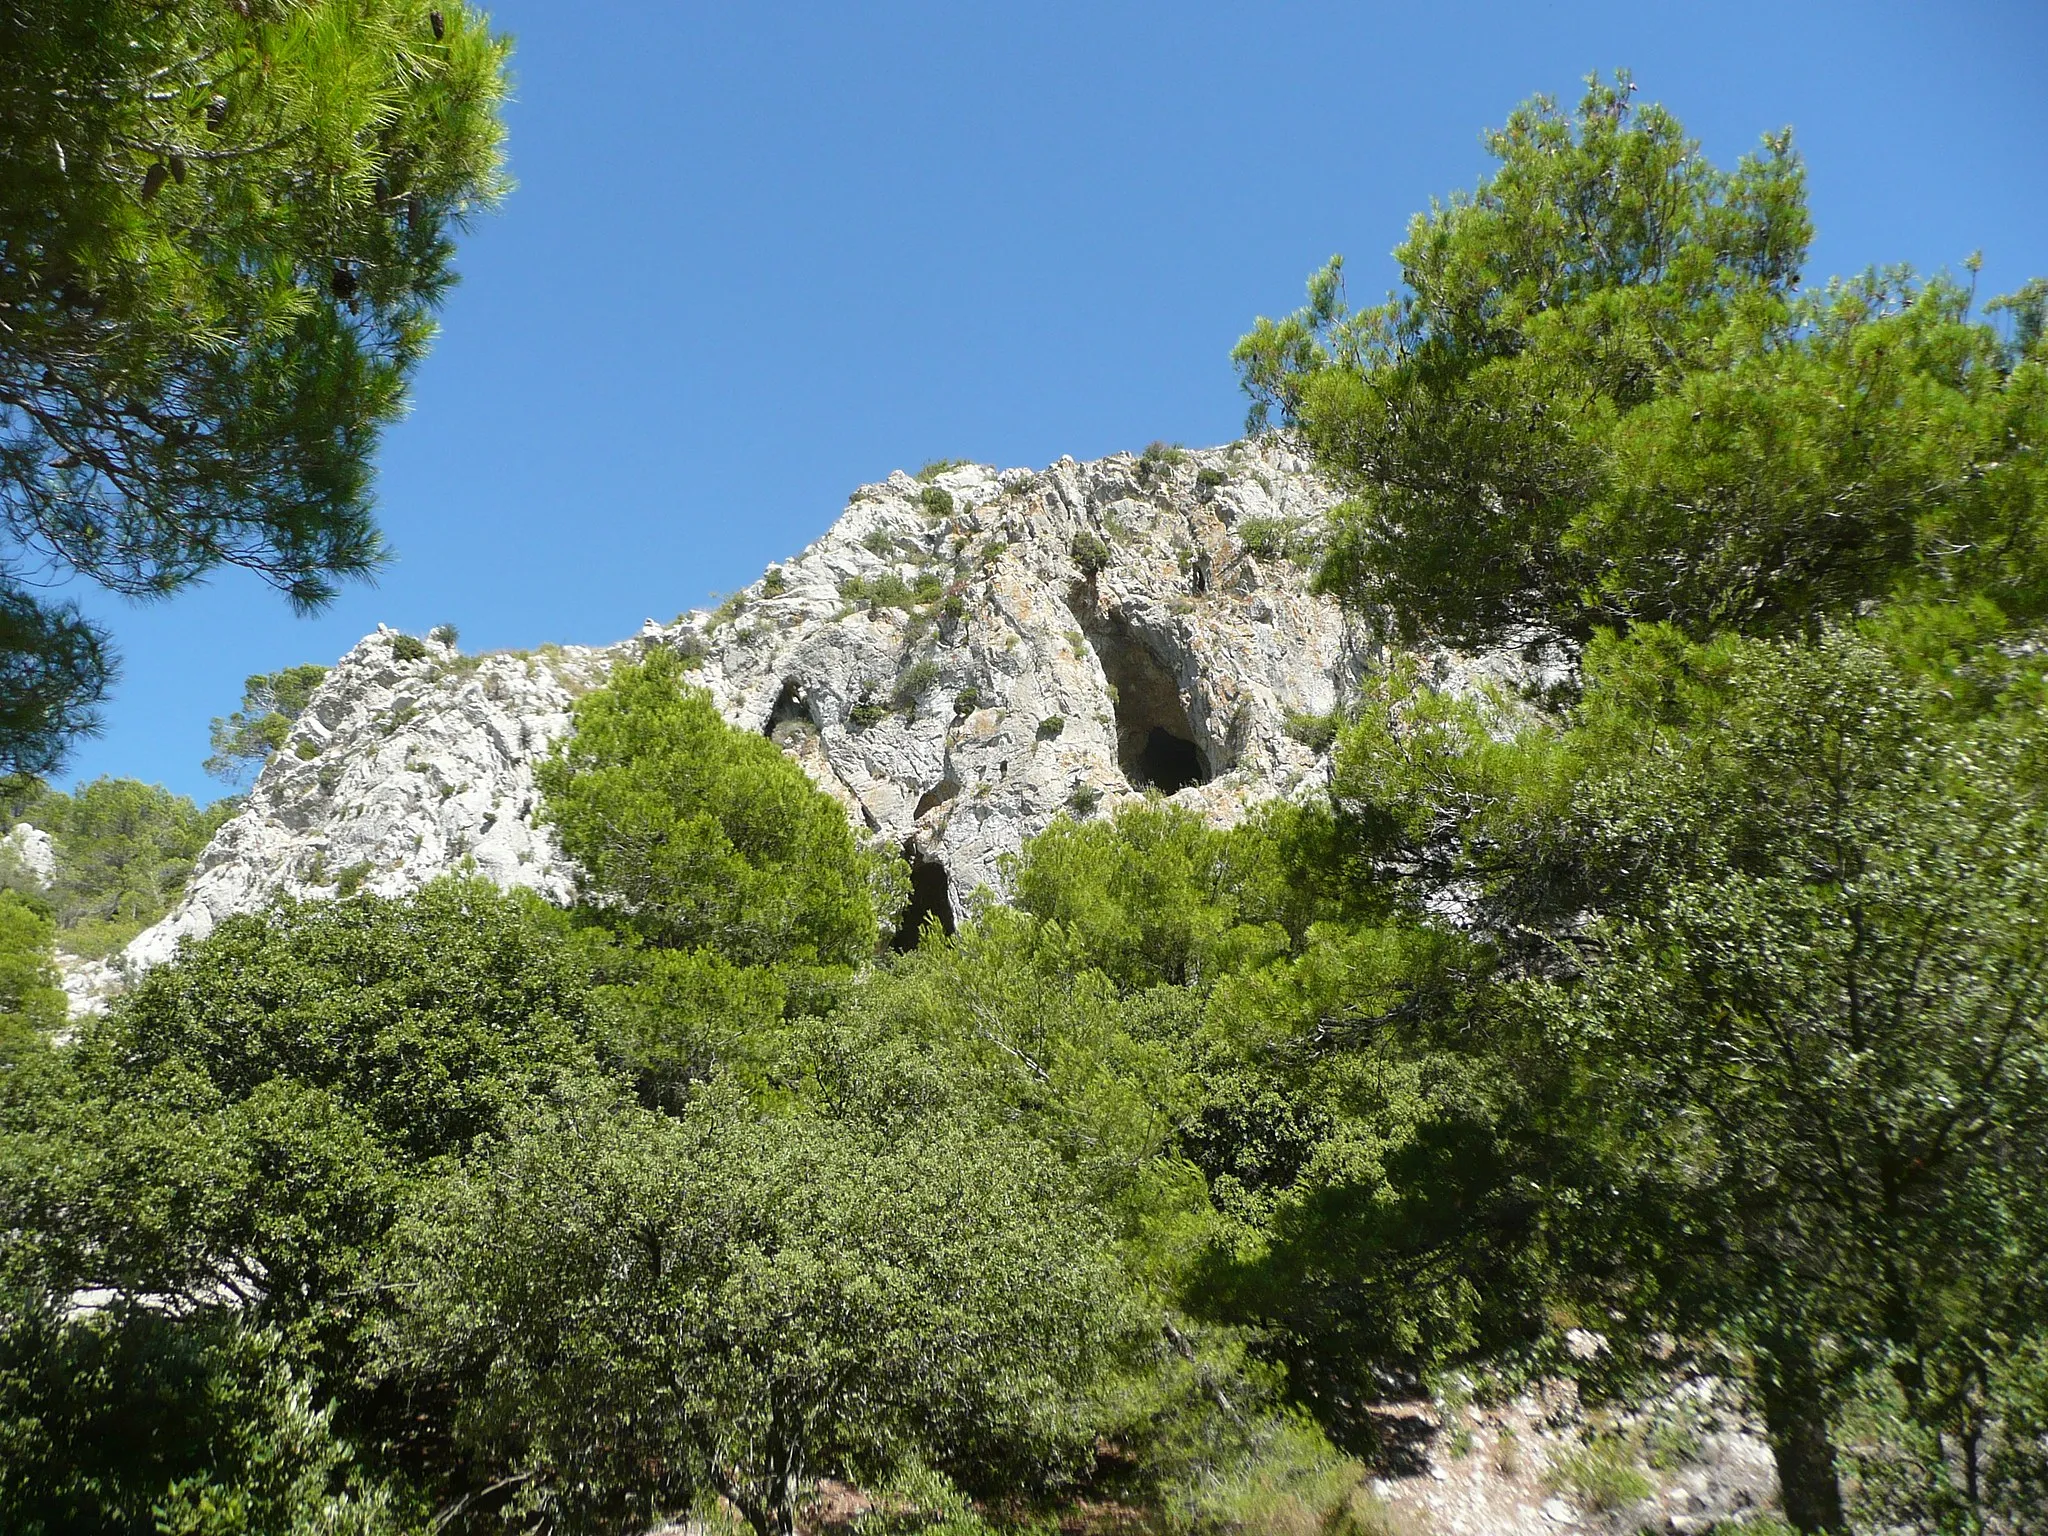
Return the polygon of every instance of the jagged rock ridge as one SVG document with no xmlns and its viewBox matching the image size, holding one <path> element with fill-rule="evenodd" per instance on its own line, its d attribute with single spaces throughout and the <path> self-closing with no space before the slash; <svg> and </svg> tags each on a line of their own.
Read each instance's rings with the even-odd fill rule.
<svg viewBox="0 0 2048 1536">
<path fill-rule="evenodd" d="M 967 892 L 1003 886 L 1002 859 L 1061 813 L 1094 814 L 1152 790 L 1227 823 L 1260 799 L 1299 792 L 1318 771 L 1314 752 L 1288 734 L 1288 718 L 1333 710 L 1374 658 L 1335 604 L 1310 592 L 1303 548 L 1335 496 L 1282 446 L 1266 440 L 1188 453 L 1058 463 L 1039 473 L 961 465 L 921 481 L 901 472 L 859 490 L 825 536 L 719 607 L 646 626 L 621 645 L 473 656 L 380 629 L 341 659 L 231 821 L 207 849 L 177 910 L 129 946 L 130 968 L 157 963 L 231 913 L 256 909 L 274 894 L 401 893 L 455 868 L 565 898 L 573 875 L 539 817 L 532 767 L 567 726 L 574 697 L 602 681 L 613 661 L 665 644 L 697 659 L 697 676 L 730 721 L 774 738 L 871 835 L 905 849 L 916 873 L 919 909 L 949 922 Z"/>
</svg>

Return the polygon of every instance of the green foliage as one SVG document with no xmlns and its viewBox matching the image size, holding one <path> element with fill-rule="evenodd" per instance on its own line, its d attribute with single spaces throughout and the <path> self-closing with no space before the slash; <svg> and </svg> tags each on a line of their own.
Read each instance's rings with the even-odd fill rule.
<svg viewBox="0 0 2048 1536">
<path fill-rule="evenodd" d="M 981 703 L 981 694 L 978 687 L 971 685 L 956 692 L 953 702 L 953 710 L 956 717 L 964 717 L 979 708 Z"/>
<path fill-rule="evenodd" d="M 336 897 L 346 899 L 358 893 L 367 879 L 375 870 L 374 862 L 363 860 L 346 867 L 338 873 L 335 883 Z"/>
<path fill-rule="evenodd" d="M 1301 565 L 1313 566 L 1318 558 L 1321 530 L 1312 525 L 1275 517 L 1254 517 L 1245 519 L 1236 525 L 1236 534 L 1245 553 L 1260 559 L 1287 559 Z"/>
<path fill-rule="evenodd" d="M 1312 280 L 1309 306 L 1283 322 L 1261 321 L 1235 353 L 1260 424 L 1276 411 L 1354 496 L 1335 516 L 1323 584 L 1391 621 L 1398 634 L 1480 646 L 1530 628 L 1583 639 L 1601 624 L 1669 620 L 1697 639 L 1719 628 L 1794 634 L 1895 590 L 1987 592 L 2017 619 L 2048 615 L 2041 554 L 2048 478 L 2037 446 L 2048 427 L 2048 370 L 1968 316 L 1969 294 L 1947 281 L 1876 272 L 1802 299 L 1795 292 L 1810 233 L 1801 163 L 1782 134 L 1728 171 L 1713 166 L 1662 107 L 1633 107 L 1627 78 L 1591 83 L 1575 118 L 1539 97 L 1488 139 L 1500 167 L 1487 182 L 1416 219 L 1398 252 L 1406 287 L 1385 305 L 1352 314 L 1343 305 L 1338 262 Z"/>
<path fill-rule="evenodd" d="M 928 485 L 921 491 L 919 501 L 926 515 L 936 518 L 950 517 L 955 509 L 954 499 L 948 491 L 936 485 Z"/>
<path fill-rule="evenodd" d="M 686 688 L 674 659 L 656 651 L 644 663 L 617 668 L 608 684 L 576 701 L 573 730 L 538 770 L 548 820 L 579 867 L 580 893 L 621 929 L 668 949 L 711 948 L 739 964 L 855 966 L 872 953 L 879 927 L 878 901 L 890 887 L 881 861 L 858 850 L 843 811 L 765 738 L 727 726 L 702 691 Z"/>
<path fill-rule="evenodd" d="M 1155 441 L 1147 445 L 1139 459 L 1138 468 L 1139 478 L 1144 481 L 1186 463 L 1188 455 L 1182 446 L 1161 441 Z"/>
<path fill-rule="evenodd" d="M 868 729 L 889 717 L 892 711 L 889 707 L 868 697 L 862 697 L 851 706 L 848 713 L 848 722 L 851 728 L 857 731 Z"/>
<path fill-rule="evenodd" d="M 762 585 L 764 595 L 770 597 L 779 596 L 789 588 L 786 574 L 780 566 L 770 566 L 764 576 Z"/>
<path fill-rule="evenodd" d="M 907 1463 L 936 1466 L 972 1487 L 1029 1490 L 1060 1482 L 1087 1464 L 1092 1426 L 1074 1410 L 1109 1363 L 1125 1325 L 1100 1226 L 1044 1155 L 1022 1141 L 934 1129 L 881 1138 L 799 1115 L 760 1116 L 729 1098 L 706 1097 L 673 1120 L 599 1104 L 539 1119 L 480 1167 L 422 1192 L 394 1266 L 404 1311 L 386 1336 L 385 1366 L 422 1379 L 477 1381 L 456 1433 L 494 1473 L 525 1478 L 519 1502 L 550 1523 L 618 1528 L 716 1491 L 731 1501 L 761 1536 L 787 1531 L 801 1480 L 821 1475 L 884 1477 Z"/>
<path fill-rule="evenodd" d="M 209 775 L 231 786 L 244 785 L 282 744 L 330 669 L 309 663 L 268 674 L 253 674 L 245 680 L 241 708 L 227 717 L 214 717 L 210 733 L 213 751 L 203 765 Z"/>
<path fill-rule="evenodd" d="M 1286 734 L 1292 739 L 1318 754 L 1328 751 L 1336 741 L 1341 725 L 1341 717 L 1333 715 L 1318 715 L 1290 712 L 1286 715 L 1283 725 Z"/>
<path fill-rule="evenodd" d="M 1636 1465 L 1625 1442 L 1615 1437 L 1598 1437 L 1553 1459 L 1545 1474 L 1545 1484 L 1554 1491 L 1569 1494 L 1580 1507 L 1595 1514 L 1619 1511 L 1650 1496 L 1654 1486 Z"/>
<path fill-rule="evenodd" d="M 425 643 L 416 636 L 404 633 L 393 634 L 388 645 L 393 661 L 405 663 L 429 659 L 431 653 Z"/>
<path fill-rule="evenodd" d="M 1084 819 L 1091 815 L 1100 803 L 1102 798 L 1101 791 L 1091 784 L 1085 782 L 1076 786 L 1068 798 L 1067 804 L 1076 816 Z"/>
<path fill-rule="evenodd" d="M 429 632 L 429 639 L 452 650 L 457 646 L 459 639 L 459 631 L 456 625 L 444 623 L 433 627 Z"/>
<path fill-rule="evenodd" d="M 917 703 L 939 681 L 940 669 L 937 659 L 926 655 L 909 665 L 899 677 L 892 693 L 892 702 L 897 708 L 907 712 L 913 711 Z"/>
<path fill-rule="evenodd" d="M 935 572 L 926 572 L 919 575 L 914 585 L 906 582 L 892 571 L 873 578 L 849 577 L 839 584 L 840 597 L 851 603 L 867 603 L 871 608 L 894 607 L 908 610 L 941 600 L 944 590 L 943 579 Z"/>
<path fill-rule="evenodd" d="M 1109 545 L 1100 535 L 1085 529 L 1074 537 L 1071 552 L 1074 560 L 1085 578 L 1092 579 L 1108 566 L 1112 557 Z"/>
<path fill-rule="evenodd" d="M 1228 482 L 1229 476 L 1225 471 L 1213 467 L 1205 466 L 1197 470 L 1196 483 L 1197 491 L 1205 497 Z"/>
<path fill-rule="evenodd" d="M 132 1533 L 136 1536 L 220 1536 L 257 1529 L 297 1536 L 398 1536 L 403 1527 L 389 1491 L 351 1465 L 353 1449 L 334 1433 L 331 1416 L 284 1364 L 282 1339 L 214 1318 L 182 1323 L 150 1308 L 121 1305 L 66 1318 L 44 1298 L 9 1296 L 0 1311 L 0 1523 L 15 1531 Z"/>
<path fill-rule="evenodd" d="M 129 596 L 160 597 L 227 563 L 257 571 L 300 609 L 326 603 L 339 581 L 374 572 L 384 555 L 369 512 L 371 466 L 380 427 L 396 418 L 452 276 L 450 231 L 499 196 L 506 47 L 476 10 L 448 2 L 431 30 L 422 10 L 395 0 L 257 8 L 209 0 L 150 6 L 119 0 L 34 0 L 10 10 L 5 70 L 19 84 L 0 104 L 0 241 L 9 251 L 0 297 L 11 323 L 0 388 L 0 510 L 14 535 L 0 575 L 0 759 L 17 770 L 47 771 L 104 690 L 113 670 L 103 635 L 71 604 L 43 602 L 26 584 L 48 561 Z"/>
<path fill-rule="evenodd" d="M 1878 639 L 1834 630 L 1812 648 L 1729 641 L 1688 648 L 1664 630 L 1590 654 L 1584 729 L 1602 744 L 1592 837 L 1628 855 L 1629 904 L 1604 925 L 1582 989 L 1565 1005 L 1566 1035 L 1584 1049 L 1598 1099 L 1631 1107 L 1615 1149 L 1631 1180 L 1623 1232 L 1658 1258 L 1665 1293 L 1687 1319 L 1745 1340 L 1757 1356 L 1761 1405 L 1776 1434 L 1832 1415 L 1857 1368 L 1895 1352 L 1906 1411 L 1924 1427 L 1958 1430 L 1979 1385 L 1977 1360 L 2036 1316 L 2027 1274 L 2048 1263 L 2048 1217 L 2035 1194 L 2048 1176 L 2040 1083 L 2048 1080 L 2048 859 L 2048 752 L 2038 680 L 2022 671 L 1987 709 L 1959 712 L 1939 677 L 1916 676 Z M 1833 1477 L 1818 1467 L 1783 1467 L 1795 1524 L 1823 1517 L 1833 1492 L 1817 1486 L 1805 1508 L 1797 1481 Z M 1698 1247 L 1671 1235 L 1735 1221 Z"/>
<path fill-rule="evenodd" d="M 939 476 L 952 470 L 969 466 L 966 460 L 941 458 L 928 461 L 916 473 L 915 478 L 921 482 L 929 483 Z"/>
<path fill-rule="evenodd" d="M 1260 832 L 1218 833 L 1189 811 L 1165 804 L 1126 807 L 1107 823 L 1056 822 L 1029 844 L 1011 871 L 1015 905 L 1041 922 L 1040 953 L 1054 970 L 1096 970 L 1122 988 L 1140 990 L 1160 985 L 1203 987 L 1221 975 L 1285 950 L 1290 938 L 1280 919 L 1285 903 L 1280 866 L 1269 841 Z"/>
<path fill-rule="evenodd" d="M 98 1460 L 0 1457 L 22 1476 L 0 1498 L 99 1502 L 121 1529 L 148 1529 L 151 1502 L 181 1510 L 193 1529 L 232 1529 L 236 1502 L 305 1504 L 306 1520 L 366 1469 L 325 1427 L 338 1416 L 373 1443 L 423 1445 L 413 1414 L 361 1374 L 360 1327 L 376 1305 L 372 1266 L 405 1184 L 499 1132 L 517 1105 L 599 1075 L 587 967 L 571 944 L 567 920 L 530 896 L 448 880 L 408 900 L 282 905 L 263 916 L 234 917 L 141 980 L 104 1019 L 85 1021 L 36 1094 L 11 1073 L 0 1085 L 0 1192 L 13 1226 L 0 1251 L 0 1435 L 38 1436 L 37 1426 L 71 1425 Z M 83 1290 L 112 1296 L 102 1312 L 79 1317 L 68 1299 Z M 247 1517 L 267 1529 L 301 1529 L 281 1515 Z M 155 1433 L 108 1433 L 115 1424 L 162 1425 Z"/>
<path fill-rule="evenodd" d="M 136 781 L 103 778 L 82 786 L 73 796 L 43 789 L 20 812 L 23 818 L 53 836 L 57 874 L 46 892 L 24 892 L 46 901 L 56 920 L 62 947 L 75 955 L 108 955 L 166 913 L 181 893 L 199 855 L 239 802 L 226 799 L 204 809 L 161 788 Z"/>
<path fill-rule="evenodd" d="M 0 1070 L 5 1070 L 22 1052 L 32 1050 L 66 1022 L 66 999 L 59 987 L 53 959 L 55 923 L 16 890 L 0 890 Z"/>
<path fill-rule="evenodd" d="M 1054 740 L 1063 732 L 1065 724 L 1064 716 L 1048 716 L 1039 721 L 1036 730 L 1036 735 L 1039 740 Z"/>
</svg>

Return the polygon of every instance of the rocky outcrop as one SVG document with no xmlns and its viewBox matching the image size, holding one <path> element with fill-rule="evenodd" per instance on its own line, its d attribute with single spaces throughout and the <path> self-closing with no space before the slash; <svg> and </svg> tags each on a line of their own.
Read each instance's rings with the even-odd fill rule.
<svg viewBox="0 0 2048 1536">
<path fill-rule="evenodd" d="M 1314 751 L 1289 731 L 1290 719 L 1332 711 L 1373 659 L 1335 604 L 1309 592 L 1310 543 L 1333 494 L 1281 446 L 1267 442 L 1013 471 L 966 465 L 861 487 L 824 537 L 712 611 L 688 613 L 613 647 L 465 656 L 440 643 L 380 630 L 344 656 L 200 863 L 177 910 L 129 946 L 130 966 L 156 964 L 230 913 L 255 909 L 273 894 L 399 893 L 457 868 L 563 898 L 573 877 L 539 817 L 532 766 L 568 725 L 571 702 L 620 660 L 661 644 L 683 652 L 727 719 L 775 739 L 873 837 L 905 850 L 917 875 L 918 909 L 947 921 L 971 891 L 1003 888 L 1003 858 L 1060 814 L 1096 815 L 1150 792 L 1226 823 L 1263 798 L 1300 792 L 1319 772 Z"/>
</svg>

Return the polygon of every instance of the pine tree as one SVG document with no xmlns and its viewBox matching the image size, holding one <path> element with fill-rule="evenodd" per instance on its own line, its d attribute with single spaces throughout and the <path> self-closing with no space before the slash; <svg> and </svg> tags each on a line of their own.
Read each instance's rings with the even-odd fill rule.
<svg viewBox="0 0 2048 1536">
<path fill-rule="evenodd" d="M 115 671 L 109 638 L 73 605 L 32 594 L 29 583 L 54 567 L 130 596 L 164 597 L 224 564 L 256 571 L 303 611 L 328 602 L 340 581 L 373 573 L 384 554 L 371 514 L 371 461 L 380 427 L 395 416 L 450 282 L 451 230 L 499 196 L 506 40 L 490 35 L 482 14 L 453 3 L 434 11 L 393 0 L 25 0 L 0 15 L 0 520 L 0 766 L 44 773 L 92 719 Z"/>
</svg>

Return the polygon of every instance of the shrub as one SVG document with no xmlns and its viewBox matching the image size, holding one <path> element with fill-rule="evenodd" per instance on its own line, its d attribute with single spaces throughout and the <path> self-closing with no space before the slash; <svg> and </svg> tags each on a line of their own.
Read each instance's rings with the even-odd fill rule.
<svg viewBox="0 0 2048 1536">
<path fill-rule="evenodd" d="M 1285 718 L 1283 729 L 1290 738 L 1319 754 L 1328 750 L 1334 744 L 1339 728 L 1338 717 L 1333 714 L 1323 715 L 1289 712 Z"/>
<path fill-rule="evenodd" d="M 1246 553 L 1257 558 L 1276 558 L 1283 554 L 1287 545 L 1288 526 L 1279 519 L 1261 517 L 1244 520 L 1237 528 L 1240 545 Z"/>
<path fill-rule="evenodd" d="M 1160 440 L 1155 440 L 1146 447 L 1141 458 L 1142 463 L 1155 467 L 1167 467 L 1180 465 L 1186 461 L 1188 455 L 1182 446 L 1175 444 L 1168 444 Z"/>
<path fill-rule="evenodd" d="M 951 594 L 944 599 L 941 611 L 947 619 L 956 621 L 964 617 L 966 610 L 964 598 L 958 594 Z"/>
<path fill-rule="evenodd" d="M 452 649 L 458 645 L 459 631 L 456 625 L 444 623 L 436 626 L 429 631 L 428 639 Z"/>
<path fill-rule="evenodd" d="M 397 1316 L 384 1336 L 383 1362 L 401 1382 L 478 1384 L 453 1428 L 470 1460 L 492 1478 L 532 1478 L 533 1529 L 647 1530 L 650 1512 L 720 1491 L 758 1532 L 792 1531 L 802 1472 L 858 1466 L 879 1486 L 922 1467 L 1013 1488 L 1089 1461 L 1089 1412 L 1134 1330 L 1108 1231 L 1055 1156 L 1016 1134 L 930 1120 L 881 1135 L 800 1113 L 760 1114 L 732 1094 L 696 1098 L 675 1118 L 599 1101 L 534 1115 L 522 1132 L 416 1197 L 392 1265 Z"/>
<path fill-rule="evenodd" d="M 843 600 L 853 604 L 865 603 L 874 608 L 887 607 L 907 608 L 916 600 L 912 587 L 892 571 L 873 578 L 851 577 L 839 583 L 838 591 Z"/>
<path fill-rule="evenodd" d="M 1592 1513 L 1607 1513 L 1621 1509 L 1649 1496 L 1654 1489 L 1649 1479 L 1634 1465 L 1624 1444 L 1612 1439 L 1600 1439 L 1556 1457 L 1546 1472 L 1544 1481 L 1554 1492 L 1567 1493 Z"/>
<path fill-rule="evenodd" d="M 1086 818 L 1100 805 L 1102 798 L 1101 791 L 1095 786 L 1084 782 L 1076 786 L 1068 798 L 1068 804 L 1077 816 Z"/>
<path fill-rule="evenodd" d="M 728 726 L 705 692 L 687 686 L 672 658 L 657 649 L 642 664 L 617 667 L 608 683 L 576 702 L 573 730 L 535 770 L 545 809 L 565 853 L 579 865 L 578 891 L 618 927 L 629 926 L 644 942 L 667 949 L 713 948 L 740 965 L 854 964 L 873 952 L 879 864 L 856 846 L 844 812 L 764 736 Z"/>
<path fill-rule="evenodd" d="M 778 566 L 770 566 L 764 576 L 762 585 L 764 594 L 770 597 L 778 596 L 787 590 L 788 584 L 784 571 Z"/>
<path fill-rule="evenodd" d="M 336 880 L 337 897 L 345 899 L 356 895 L 370 874 L 374 872 L 374 864 L 367 859 L 350 865 L 339 873 Z"/>
<path fill-rule="evenodd" d="M 965 467 L 969 461 L 947 458 L 941 458 L 926 462 L 915 475 L 918 480 L 924 482 L 935 480 L 938 476 L 954 469 Z"/>
<path fill-rule="evenodd" d="M 393 636 L 390 642 L 390 650 L 393 660 L 399 662 L 409 662 L 427 659 L 429 653 L 425 643 L 415 636 L 401 633 Z"/>
<path fill-rule="evenodd" d="M 924 657 L 912 664 L 899 678 L 891 699 L 896 707 L 905 711 L 913 710 L 917 702 L 938 680 L 940 670 L 935 658 Z"/>
<path fill-rule="evenodd" d="M 1197 491 L 1205 496 L 1209 493 L 1227 483 L 1228 477 L 1227 472 L 1211 467 L 1204 467 L 1198 470 L 1196 477 Z"/>
<path fill-rule="evenodd" d="M 980 693 L 977 687 L 969 686 L 956 693 L 953 703 L 955 716 L 963 717 L 975 711 L 980 706 Z"/>
<path fill-rule="evenodd" d="M 1037 737 L 1042 740 L 1056 739 L 1064 729 L 1064 718 L 1060 716 L 1051 716 L 1041 720 L 1037 727 Z"/>
<path fill-rule="evenodd" d="M 302 738 L 295 744 L 295 755 L 302 761 L 309 761 L 319 756 L 321 749 L 319 745 L 309 738 Z"/>
<path fill-rule="evenodd" d="M 955 509 L 954 498 L 944 489 L 935 485 L 929 485 L 921 492 L 920 501 L 923 509 L 928 516 L 939 518 L 951 516 Z"/>
<path fill-rule="evenodd" d="M 865 730 L 886 718 L 890 712 L 884 705 L 864 697 L 853 705 L 848 714 L 849 725 L 855 730 Z"/>
<path fill-rule="evenodd" d="M 667 648 L 686 669 L 700 666 L 708 653 L 708 646 L 703 636 L 691 629 L 683 629 L 668 638 L 665 642 Z"/>
<path fill-rule="evenodd" d="M 879 557 L 888 558 L 894 554 L 896 543 L 895 537 L 884 528 L 876 528 L 869 531 L 861 541 L 864 548 Z"/>
<path fill-rule="evenodd" d="M 1074 537 L 1071 549 L 1072 556 L 1085 577 L 1092 579 L 1110 564 L 1111 552 L 1109 545 L 1099 534 L 1085 530 Z"/>
</svg>

